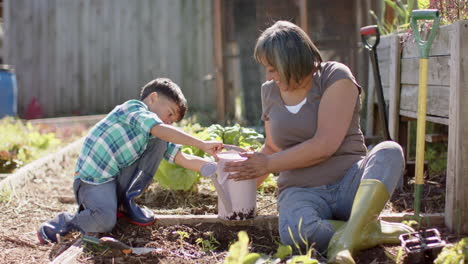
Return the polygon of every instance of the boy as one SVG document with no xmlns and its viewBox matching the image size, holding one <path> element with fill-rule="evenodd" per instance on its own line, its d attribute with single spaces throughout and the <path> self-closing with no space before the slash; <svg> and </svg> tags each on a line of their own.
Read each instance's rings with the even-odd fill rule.
<svg viewBox="0 0 468 264">
<path fill-rule="evenodd" d="M 79 208 L 77 214 L 62 213 L 53 219 L 42 224 L 37 233 L 40 243 L 57 242 L 57 235 L 63 236 L 73 230 L 78 230 L 86 234 L 110 232 L 116 224 L 117 215 L 126 217 L 131 223 L 139 225 L 151 225 L 155 220 L 154 214 L 150 210 L 140 207 L 133 200 L 142 193 L 151 182 L 162 158 L 198 172 L 208 161 L 198 157 L 182 153 L 178 144 L 194 146 L 210 154 L 214 155 L 223 148 L 223 144 L 215 141 L 202 141 L 185 133 L 170 125 L 174 122 L 182 119 L 187 109 L 187 102 L 179 87 L 169 79 L 159 78 L 148 83 L 141 89 L 140 100 L 130 100 L 118 106 L 92 128 L 85 139 L 76 167 L 73 188 Z"/>
</svg>

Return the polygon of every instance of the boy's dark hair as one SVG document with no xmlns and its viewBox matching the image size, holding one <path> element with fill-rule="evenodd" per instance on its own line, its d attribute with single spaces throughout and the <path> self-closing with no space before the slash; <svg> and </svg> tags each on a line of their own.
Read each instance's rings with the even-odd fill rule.
<svg viewBox="0 0 468 264">
<path fill-rule="evenodd" d="M 180 88 L 178 85 L 168 78 L 158 78 L 153 80 L 148 83 L 141 89 L 140 96 L 140 101 L 144 100 L 147 96 L 153 92 L 157 92 L 160 95 L 162 95 L 173 101 L 178 105 L 179 109 L 179 113 L 180 117 L 178 121 L 182 119 L 186 113 L 187 109 L 187 101 Z"/>
</svg>

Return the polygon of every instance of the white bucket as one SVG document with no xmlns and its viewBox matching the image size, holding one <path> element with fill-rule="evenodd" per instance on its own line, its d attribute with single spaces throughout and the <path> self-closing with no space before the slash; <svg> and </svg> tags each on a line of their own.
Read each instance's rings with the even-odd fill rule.
<svg viewBox="0 0 468 264">
<path fill-rule="evenodd" d="M 218 198 L 218 217 L 227 220 L 244 220 L 254 218 L 256 214 L 256 179 L 249 180 L 233 181 L 235 180 L 228 179 L 229 173 L 224 171 L 224 163 L 232 161 L 239 161 L 247 159 L 242 157 L 235 151 L 226 151 L 218 154 L 219 161 L 217 167 L 217 179 L 219 183 L 219 188 L 222 188 L 226 199 L 230 201 L 231 205 L 231 211 L 225 207 L 222 199 Z"/>
</svg>

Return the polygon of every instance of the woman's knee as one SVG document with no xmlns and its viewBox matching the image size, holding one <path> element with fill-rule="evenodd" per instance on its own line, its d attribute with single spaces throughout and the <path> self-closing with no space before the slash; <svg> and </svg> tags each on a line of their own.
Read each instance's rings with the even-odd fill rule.
<svg viewBox="0 0 468 264">
<path fill-rule="evenodd" d="M 377 160 L 381 161 L 388 165 L 392 167 L 400 167 L 404 168 L 405 164 L 404 156 L 402 147 L 397 143 L 393 141 L 386 141 L 379 144 L 375 147 L 374 147 L 369 155 L 373 155 L 377 157 Z"/>
<path fill-rule="evenodd" d="M 390 141 L 386 141 L 377 145 L 369 154 L 367 158 L 367 163 L 363 179 L 375 179 L 380 181 L 384 183 L 389 193 L 392 194 L 401 178 L 403 174 L 405 163 L 403 151 L 400 145 L 395 142 Z"/>
</svg>

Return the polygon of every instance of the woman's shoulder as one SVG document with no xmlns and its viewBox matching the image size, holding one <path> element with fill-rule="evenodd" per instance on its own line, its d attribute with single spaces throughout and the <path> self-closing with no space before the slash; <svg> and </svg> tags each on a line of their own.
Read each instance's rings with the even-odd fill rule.
<svg viewBox="0 0 468 264">
<path fill-rule="evenodd" d="M 276 88 L 276 82 L 275 84 L 274 80 L 269 80 L 271 81 L 267 81 L 262 84 L 261 88 L 266 90 L 270 90 L 274 88 L 275 86 Z"/>
<path fill-rule="evenodd" d="M 268 96 L 272 94 L 277 87 L 276 82 L 275 84 L 274 80 L 269 80 L 271 81 L 267 81 L 262 84 L 261 89 L 262 96 Z"/>
<path fill-rule="evenodd" d="M 352 73 L 347 65 L 340 62 L 334 61 L 325 61 L 327 62 L 322 62 L 321 67 L 321 72 L 325 73 L 338 71 L 342 71 Z"/>
</svg>

